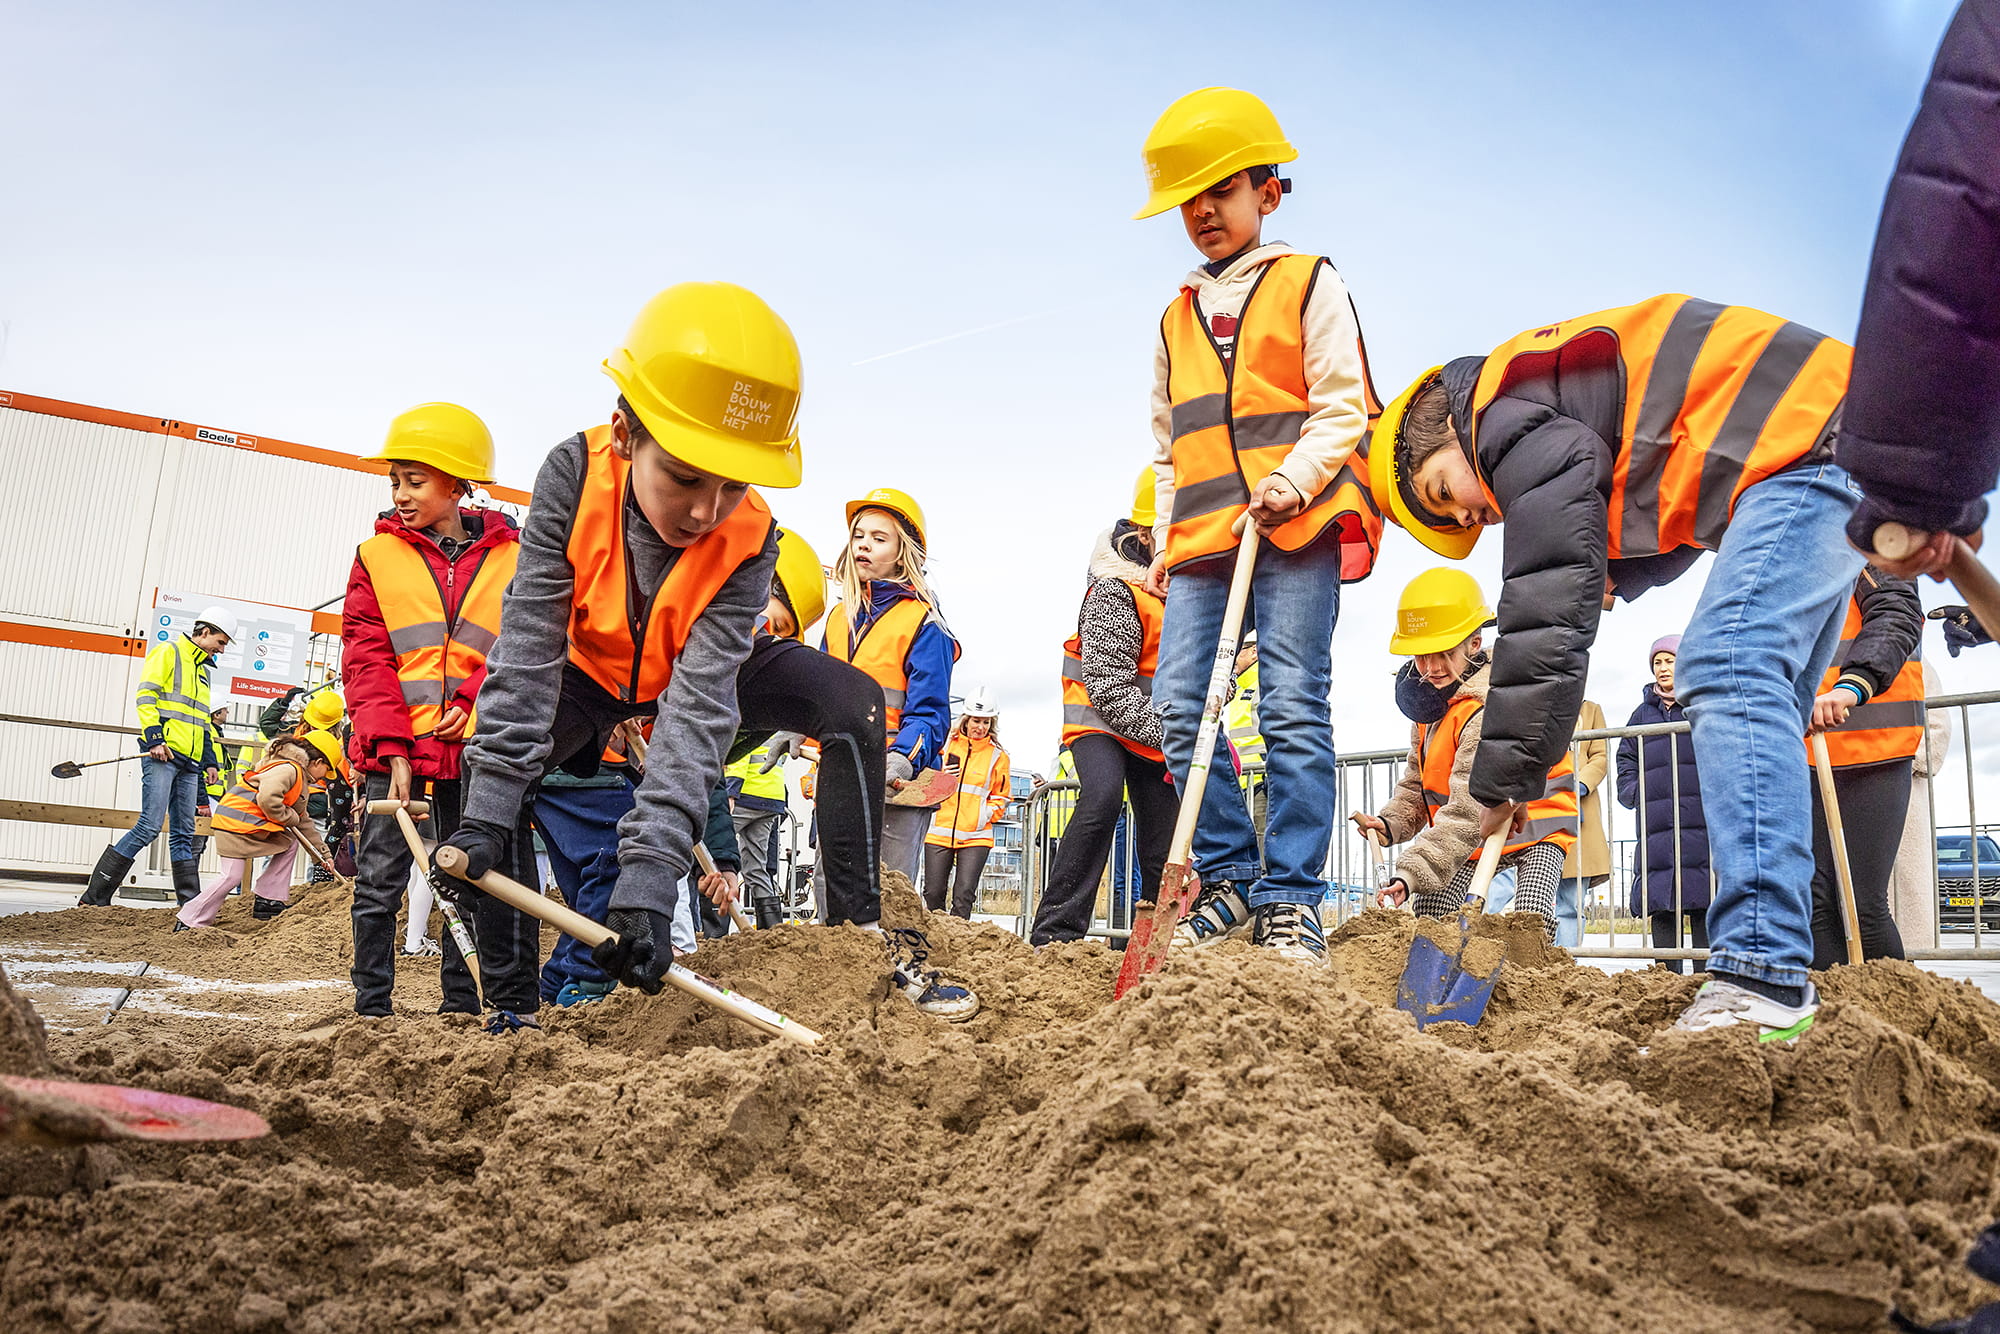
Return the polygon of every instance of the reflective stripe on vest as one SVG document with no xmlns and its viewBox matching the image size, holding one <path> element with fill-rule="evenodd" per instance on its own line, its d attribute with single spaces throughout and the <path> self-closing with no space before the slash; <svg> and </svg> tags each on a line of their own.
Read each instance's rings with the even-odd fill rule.
<svg viewBox="0 0 2000 1334">
<path fill-rule="evenodd" d="M 1608 530 L 1610 559 L 1652 556 L 1687 546 L 1715 550 L 1726 530 L 1737 499 L 1747 487 L 1804 459 L 1831 459 L 1834 427 L 1846 390 L 1852 351 L 1839 341 L 1755 309 L 1668 295 L 1524 332 L 1490 353 L 1482 366 L 1472 401 L 1474 453 L 1482 414 L 1499 395 L 1521 382 L 1614 367 L 1624 390 L 1620 438 L 1615 443 Z"/>
<path fill-rule="evenodd" d="M 912 596 L 898 600 L 868 624 L 858 644 L 850 644 L 851 624 L 844 604 L 837 604 L 828 618 L 825 652 L 863 671 L 883 688 L 886 706 L 885 733 L 892 746 L 907 702 L 908 675 L 907 658 L 916 637 L 924 625 L 935 617 L 932 608 L 920 598 Z"/>
<path fill-rule="evenodd" d="M 1132 754 L 1164 763 L 1163 753 L 1124 737 L 1110 727 L 1091 704 L 1082 668 L 1080 629 L 1064 642 L 1061 745 L 1066 747 L 1074 738 L 1093 733 L 1109 735 Z M 1136 670 L 1139 689 L 1150 699 L 1156 670 L 1165 603 L 1132 581 L 1123 581 L 1131 591 L 1141 630 L 1142 647 Z"/>
<path fill-rule="evenodd" d="M 629 580 L 624 526 L 630 464 L 613 453 L 611 428 L 602 425 L 584 433 L 586 467 L 566 551 L 574 574 L 568 658 L 600 686 L 625 703 L 651 702 L 665 693 L 675 663 L 694 626 L 718 592 L 743 565 L 763 554 L 774 526 L 770 511 L 756 490 L 748 490 L 729 517 L 677 554 L 650 601 L 643 604 Z"/>
<path fill-rule="evenodd" d="M 954 847 L 993 846 L 990 800 L 996 781 L 996 774 L 1006 757 L 1004 750 L 990 742 L 980 742 L 977 749 L 985 751 L 984 771 L 975 777 L 974 770 L 977 764 L 972 743 L 961 733 L 952 737 L 946 748 L 946 755 L 959 757 L 961 779 L 957 792 L 937 808 L 926 836 L 926 843 Z"/>
<path fill-rule="evenodd" d="M 205 757 L 207 737 L 211 734 L 209 664 L 212 660 L 185 634 L 181 634 L 150 652 L 143 665 L 141 681 L 134 694 L 143 723 L 149 712 L 162 730 L 165 743 L 173 752 L 199 762 Z"/>
<path fill-rule="evenodd" d="M 242 835 L 283 834 L 286 828 L 271 820 L 258 801 L 258 778 L 278 766 L 292 768 L 294 776 L 282 803 L 289 807 L 297 804 L 305 790 L 303 770 L 298 762 L 282 758 L 273 758 L 264 761 L 251 768 L 220 800 L 212 812 L 211 825 L 215 830 Z"/>
<path fill-rule="evenodd" d="M 511 540 L 479 551 L 480 559 L 465 570 L 454 566 L 440 585 L 434 568 L 411 542 L 396 534 L 380 533 L 361 544 L 356 555 L 368 574 L 390 642 L 413 736 L 434 735 L 450 701 L 484 663 L 497 637 L 503 596 L 518 563 L 519 543 Z M 454 613 L 447 613 L 447 594 L 458 579 L 466 581 Z M 465 735 L 471 735 L 477 719 L 468 718 Z M 486 522 L 501 522 L 497 515 Z"/>
<path fill-rule="evenodd" d="M 1257 701 L 1259 696 L 1260 664 L 1254 663 L 1236 678 L 1234 693 L 1224 708 L 1223 726 L 1240 764 L 1245 766 L 1264 761 L 1267 745 L 1261 735 Z M 1252 776 L 1246 769 L 1241 776 L 1242 784 L 1247 787 Z"/>
<path fill-rule="evenodd" d="M 1461 693 L 1453 698 L 1443 719 L 1432 725 L 1419 725 L 1418 745 L 1427 824 L 1435 822 L 1437 814 L 1449 800 L 1451 776 L 1464 727 L 1483 707 L 1483 699 Z M 1566 749 L 1558 763 L 1549 772 L 1542 795 L 1528 803 L 1526 826 L 1502 850 L 1510 855 L 1540 842 L 1550 842 L 1568 852 L 1576 843 L 1578 808 L 1572 753 Z M 1475 861 L 1480 850 L 1476 845 L 1466 859 Z M 1444 744 L 1431 745 L 1434 738 Z"/>
<path fill-rule="evenodd" d="M 1232 357 L 1226 362 L 1213 339 L 1194 290 L 1185 287 L 1163 315 L 1161 330 L 1167 354 L 1175 494 L 1165 552 L 1170 569 L 1235 550 L 1238 541 L 1230 527 L 1246 510 L 1252 489 L 1282 463 L 1297 443 L 1312 409 L 1304 365 L 1302 316 L 1325 258 L 1290 254 L 1262 265 L 1240 313 Z M 1284 551 L 1300 550 L 1333 524 L 1341 544 L 1341 579 L 1358 580 L 1371 570 L 1380 541 L 1382 521 L 1367 483 L 1367 440 L 1365 432 L 1349 459 L 1296 516 L 1267 539 Z M 1365 345 L 1357 337 L 1368 423 L 1372 424 L 1381 411 L 1368 376 Z"/>
<path fill-rule="evenodd" d="M 743 796 L 783 801 L 787 798 L 785 774 L 783 765 L 774 765 L 768 771 L 760 772 L 760 768 L 771 754 L 771 743 L 767 742 L 725 767 L 725 776 L 739 779 Z"/>
<path fill-rule="evenodd" d="M 1836 767 L 1870 764 L 1916 756 L 1922 745 L 1926 721 L 1920 640 L 1893 680 L 1868 702 L 1851 709 L 1842 727 L 1824 733 L 1830 763 Z M 1830 690 L 1838 679 L 1862 624 L 1858 598 L 1850 598 L 1837 657 L 1820 684 L 1819 694 Z"/>
</svg>

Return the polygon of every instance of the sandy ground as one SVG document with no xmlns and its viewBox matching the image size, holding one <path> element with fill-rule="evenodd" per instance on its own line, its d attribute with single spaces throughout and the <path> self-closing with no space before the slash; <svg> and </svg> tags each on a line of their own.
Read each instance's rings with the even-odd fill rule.
<svg viewBox="0 0 2000 1334">
<path fill-rule="evenodd" d="M 1821 1023 L 1794 1048 L 1759 1046 L 1745 1032 L 1686 1038 L 1665 1031 L 1696 981 L 1654 969 L 1605 975 L 1493 920 L 1480 947 L 1507 959 L 1487 1022 L 1420 1033 L 1390 1002 L 1413 927 L 1407 916 L 1373 912 L 1336 933 L 1330 970 L 1307 972 L 1230 943 L 1176 961 L 1132 998 L 1110 1003 L 1116 956 L 1091 943 L 1036 953 L 998 928 L 931 919 L 938 962 L 979 986 L 986 1008 L 970 1025 L 944 1026 L 885 993 L 879 942 L 855 930 L 794 927 L 704 945 L 697 966 L 828 1034 L 814 1051 L 776 1043 L 673 992 L 546 1014 L 547 1032 L 491 1038 L 465 1018 L 439 1018 L 436 961 L 402 963 L 395 1019 L 358 1020 L 347 1007 L 345 894 L 320 890 L 268 925 L 232 904 L 214 931 L 173 935 L 156 909 L 75 910 L 0 918 L 0 957 L 27 1006 L 0 997 L 0 1066 L 160 1088 L 240 1104 L 271 1119 L 268 1139 L 227 1146 L 0 1150 L 0 1329 L 26 1331 L 499 1329 L 503 1330 L 1803 1330 L 1878 1329 L 1891 1301 L 1932 1317 L 1993 1297 L 1959 1266 L 1968 1239 L 2000 1209 L 2000 1010 L 1973 987 L 1893 962 L 1827 974 Z M 891 895 L 892 921 L 922 913 L 906 890 Z M 132 997 L 108 1026 L 104 1009 L 128 985 Z"/>
</svg>

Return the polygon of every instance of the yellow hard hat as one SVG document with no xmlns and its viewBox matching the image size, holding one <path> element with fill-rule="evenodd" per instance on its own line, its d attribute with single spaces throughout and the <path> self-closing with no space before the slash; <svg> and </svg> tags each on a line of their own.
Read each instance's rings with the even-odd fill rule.
<svg viewBox="0 0 2000 1334">
<path fill-rule="evenodd" d="M 1143 151 L 1150 196 L 1135 218 L 1147 218 L 1174 208 L 1240 171 L 1253 167 L 1294 161 L 1298 155 L 1267 105 L 1250 92 L 1213 86 L 1183 96 L 1168 107 L 1149 131 Z"/>
<path fill-rule="evenodd" d="M 727 479 L 771 488 L 792 488 L 801 484 L 802 466 L 796 420 L 802 388 L 801 358 L 792 330 L 761 298 L 740 286 L 719 282 L 688 282 L 669 287 L 649 300 L 635 319 L 623 343 L 602 365 L 656 443 L 686 464 Z"/>
<path fill-rule="evenodd" d="M 1371 490 L 1378 509 L 1432 551 L 1454 561 L 1464 558 L 1474 547 L 1482 530 L 1478 527 L 1464 528 L 1453 525 L 1434 527 L 1418 516 L 1401 473 L 1397 447 L 1408 408 L 1415 395 L 1442 374 L 1442 365 L 1426 371 L 1385 408 L 1372 428 L 1368 448 L 1368 464 Z"/>
<path fill-rule="evenodd" d="M 1396 616 L 1396 629 L 1390 641 L 1390 652 L 1403 655 L 1442 653 L 1453 649 L 1494 619 L 1475 580 L 1463 570 L 1441 567 L 1425 571 L 1410 581 L 1400 596 Z"/>
<path fill-rule="evenodd" d="M 1156 489 L 1157 477 L 1153 464 L 1148 463 L 1141 470 L 1136 480 L 1133 504 L 1130 519 L 1135 526 L 1152 529 L 1157 521 Z"/>
<path fill-rule="evenodd" d="M 305 733 L 302 740 L 317 751 L 336 772 L 344 770 L 345 766 L 341 744 L 330 732 L 323 730 L 312 730 Z"/>
<path fill-rule="evenodd" d="M 329 730 L 340 723 L 345 716 L 343 700 L 338 691 L 328 687 L 321 690 L 306 701 L 302 711 L 302 720 L 310 730 Z"/>
<path fill-rule="evenodd" d="M 807 631 L 820 620 L 826 610 L 825 571 L 817 555 L 803 537 L 783 526 L 778 529 L 779 544 L 776 575 L 797 622 L 796 638 L 803 642 Z"/>
<path fill-rule="evenodd" d="M 465 481 L 489 482 L 494 479 L 494 443 L 486 424 L 473 412 L 453 403 L 435 402 L 419 405 L 393 418 L 383 448 L 367 458 L 376 461 L 407 461 L 420 463 Z"/>
<path fill-rule="evenodd" d="M 845 508 L 845 517 L 851 529 L 855 516 L 864 509 L 882 509 L 898 517 L 913 533 L 919 545 L 928 550 L 927 528 L 923 510 L 909 494 L 895 488 L 879 487 L 869 492 L 859 500 L 849 502 Z"/>
</svg>

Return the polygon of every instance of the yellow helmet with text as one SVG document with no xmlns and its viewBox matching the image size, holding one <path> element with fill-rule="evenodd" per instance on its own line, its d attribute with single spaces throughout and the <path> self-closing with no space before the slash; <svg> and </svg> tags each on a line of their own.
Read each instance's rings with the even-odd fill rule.
<svg viewBox="0 0 2000 1334">
<path fill-rule="evenodd" d="M 780 527 L 777 534 L 779 542 L 776 577 L 796 621 L 797 631 L 793 637 L 803 642 L 807 631 L 821 619 L 826 609 L 826 574 L 818 556 L 804 538 L 788 528 Z"/>
<path fill-rule="evenodd" d="M 1441 567 L 1425 571 L 1411 580 L 1400 595 L 1396 615 L 1396 627 L 1390 642 L 1390 652 L 1410 656 L 1449 652 L 1495 618 L 1474 578 L 1463 570 Z"/>
</svg>

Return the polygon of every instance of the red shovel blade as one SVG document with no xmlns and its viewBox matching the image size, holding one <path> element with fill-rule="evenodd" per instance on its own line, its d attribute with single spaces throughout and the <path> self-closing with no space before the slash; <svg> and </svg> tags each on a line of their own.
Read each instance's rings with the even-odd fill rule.
<svg viewBox="0 0 2000 1334">
<path fill-rule="evenodd" d="M 209 1141 L 257 1138 L 270 1133 L 269 1122 L 252 1111 L 196 1098 L 131 1087 L 0 1075 L 0 1132 L 18 1128 L 7 1123 L 17 1120 L 54 1138 L 78 1142 L 114 1138 L 129 1138 L 158 1141 Z"/>
<path fill-rule="evenodd" d="M 1151 911 L 1135 919 L 1117 981 L 1114 986 L 1114 999 L 1122 998 L 1133 986 L 1162 967 L 1172 943 L 1176 927 L 1199 891 L 1200 880 L 1186 863 L 1165 866 L 1158 895 Z"/>
</svg>

